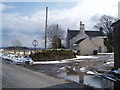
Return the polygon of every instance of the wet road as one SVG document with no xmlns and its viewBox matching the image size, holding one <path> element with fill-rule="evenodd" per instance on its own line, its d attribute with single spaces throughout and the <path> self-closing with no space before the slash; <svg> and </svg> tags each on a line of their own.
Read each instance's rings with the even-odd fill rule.
<svg viewBox="0 0 120 90">
<path fill-rule="evenodd" d="M 0 60 L 4 61 L 2 63 L 2 88 L 85 88 L 87 87 L 82 84 L 79 84 L 79 85 L 75 83 L 71 82 L 68 82 L 62 79 L 59 79 L 45 75 L 45 74 L 32 71 L 16 65 L 6 63 L 5 60 L 0 59 Z"/>
</svg>

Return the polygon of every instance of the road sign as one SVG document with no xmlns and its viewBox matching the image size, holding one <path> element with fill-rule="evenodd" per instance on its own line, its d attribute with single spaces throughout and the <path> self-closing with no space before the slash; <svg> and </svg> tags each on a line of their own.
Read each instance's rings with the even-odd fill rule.
<svg viewBox="0 0 120 90">
<path fill-rule="evenodd" d="M 32 43 L 32 45 L 34 46 L 35 54 L 36 52 L 36 46 L 38 45 L 38 41 L 36 40 L 35 39 Z"/>
</svg>

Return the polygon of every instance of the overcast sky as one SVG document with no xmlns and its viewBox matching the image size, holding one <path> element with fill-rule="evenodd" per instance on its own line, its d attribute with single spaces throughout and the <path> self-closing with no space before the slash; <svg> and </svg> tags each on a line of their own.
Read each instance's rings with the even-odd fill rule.
<svg viewBox="0 0 120 90">
<path fill-rule="evenodd" d="M 109 15 L 117 18 L 118 16 L 118 1 L 120 0 L 79 0 L 79 2 L 4 2 L 0 3 L 0 10 L 2 14 L 2 37 L 3 43 L 2 41 L 3 46 L 9 46 L 13 44 L 11 42 L 15 40 L 18 40 L 23 43 L 21 44 L 24 46 L 33 47 L 31 43 L 35 39 L 39 41 L 38 47 L 43 48 L 44 48 L 44 40 L 45 22 L 45 7 L 48 7 L 48 25 L 54 24 L 58 24 L 62 27 L 65 32 L 66 33 L 67 29 L 75 29 L 75 30 L 79 29 L 79 22 L 82 21 L 85 25 L 85 29 L 88 30 L 95 30 L 93 27 L 98 21 L 101 16 L 104 15 Z M 65 35 L 66 38 L 66 34 Z"/>
</svg>

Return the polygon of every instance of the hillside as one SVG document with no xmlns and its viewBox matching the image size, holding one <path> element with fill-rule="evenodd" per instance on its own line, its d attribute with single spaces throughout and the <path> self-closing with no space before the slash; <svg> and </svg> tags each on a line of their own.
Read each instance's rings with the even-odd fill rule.
<svg viewBox="0 0 120 90">
<path fill-rule="evenodd" d="M 16 46 L 9 46 L 11 47 L 7 47 L 3 49 L 12 50 L 16 49 L 21 50 L 29 50 L 29 48 L 28 47 Z"/>
</svg>

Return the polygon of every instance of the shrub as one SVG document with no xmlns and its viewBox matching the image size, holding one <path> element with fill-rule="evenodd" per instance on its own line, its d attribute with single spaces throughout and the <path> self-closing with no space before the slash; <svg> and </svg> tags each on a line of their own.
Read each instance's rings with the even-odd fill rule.
<svg viewBox="0 0 120 90">
<path fill-rule="evenodd" d="M 34 54 L 30 54 L 30 56 L 33 60 L 34 61 L 50 61 L 61 60 L 68 59 L 75 58 L 74 52 L 71 51 L 73 50 L 65 50 L 61 49 L 63 50 L 49 50 L 41 52 L 36 53 Z"/>
</svg>

